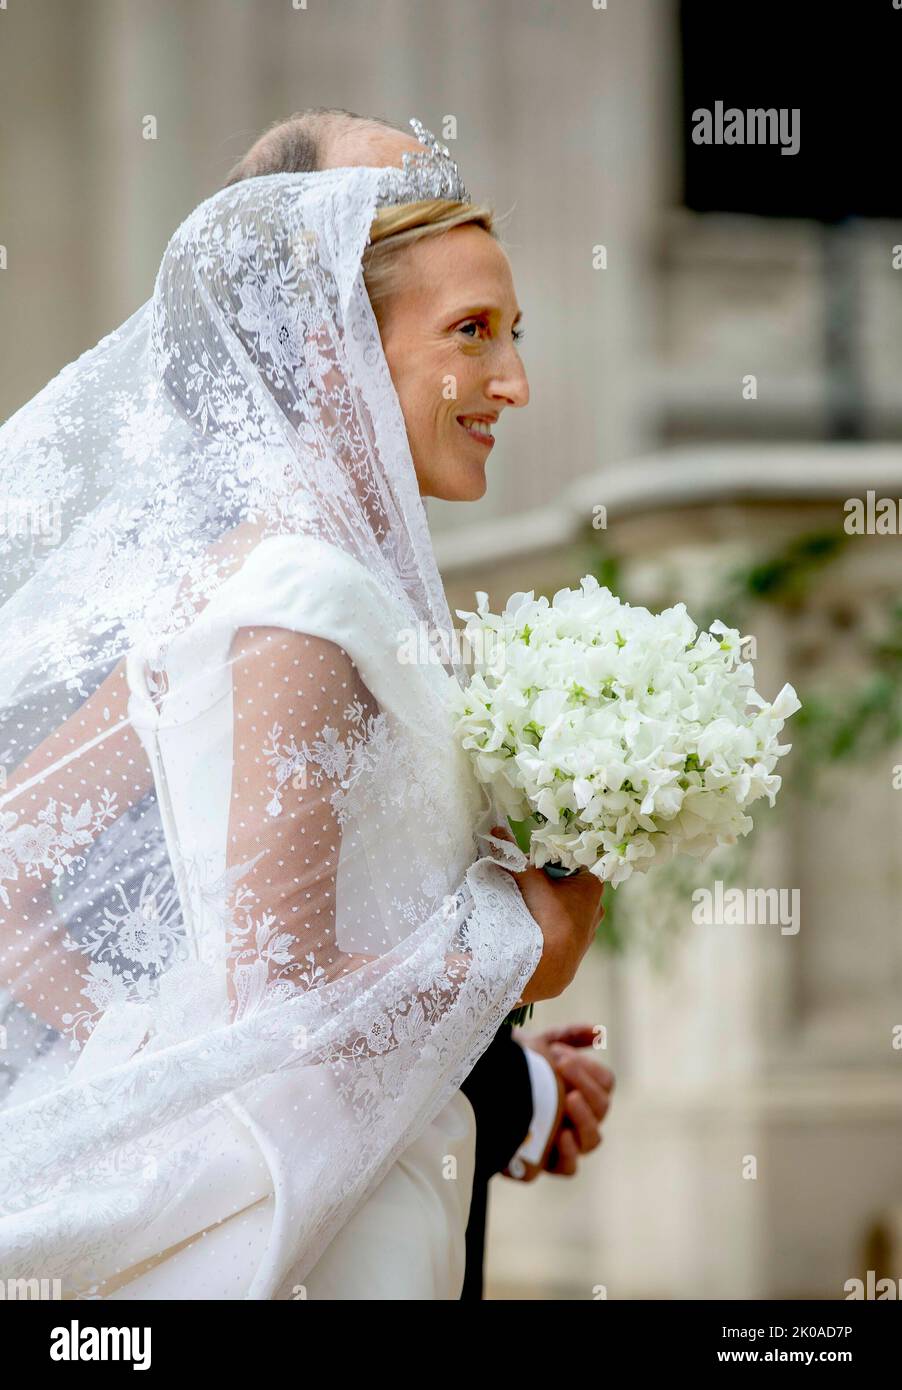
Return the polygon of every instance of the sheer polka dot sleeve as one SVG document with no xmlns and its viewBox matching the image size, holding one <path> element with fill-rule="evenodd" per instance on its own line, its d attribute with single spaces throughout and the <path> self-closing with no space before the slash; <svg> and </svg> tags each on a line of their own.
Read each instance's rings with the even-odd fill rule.
<svg viewBox="0 0 902 1390">
<path fill-rule="evenodd" d="M 399 747 L 392 739 L 392 720 L 379 706 L 346 649 L 327 639 L 278 627 L 240 628 L 232 646 L 233 760 L 227 858 L 230 890 L 229 990 L 235 1018 L 264 1003 L 332 987 L 353 972 L 365 972 L 352 986 L 357 995 L 371 994 L 365 1028 L 354 1021 L 332 1042 L 327 1055 L 362 1056 L 387 1049 L 390 1036 L 370 1037 L 374 1002 L 405 1017 L 411 1010 L 434 1023 L 455 1006 L 472 962 L 465 915 L 455 893 L 445 893 L 436 904 L 435 883 L 411 884 L 405 870 L 404 838 L 397 815 L 399 800 L 423 794 L 422 780 L 414 777 L 400 784 Z M 417 958 L 417 936 L 409 931 L 418 913 L 424 916 L 433 905 L 433 944 L 426 969 Z M 338 1008 L 350 996 L 348 987 L 330 990 Z"/>
<path fill-rule="evenodd" d="M 360 920 L 358 938 L 370 950 L 343 950 L 338 941 L 336 904 L 342 829 L 366 752 L 367 737 L 380 713 L 346 652 L 328 640 L 278 628 L 243 629 L 237 634 L 233 648 L 234 752 L 228 839 L 228 867 L 239 874 L 234 887 L 230 978 L 236 1004 L 247 1007 L 266 970 L 266 988 L 310 988 L 331 982 L 376 957 L 380 951 L 378 933 Z"/>
</svg>

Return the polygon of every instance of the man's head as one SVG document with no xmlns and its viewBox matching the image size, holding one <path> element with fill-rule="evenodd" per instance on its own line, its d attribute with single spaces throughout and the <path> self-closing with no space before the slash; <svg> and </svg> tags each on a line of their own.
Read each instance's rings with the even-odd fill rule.
<svg viewBox="0 0 902 1390">
<path fill-rule="evenodd" d="M 517 348 L 520 317 L 509 262 L 494 233 L 491 211 L 485 207 L 435 199 L 422 203 L 383 207 L 377 214 L 363 259 L 364 280 L 380 331 L 386 360 L 401 405 L 420 493 L 449 500 L 475 500 L 486 491 L 486 460 L 493 444 L 492 429 L 505 408 L 523 406 L 530 399 L 526 375 Z M 292 116 L 264 133 L 230 174 L 227 185 L 258 176 L 360 166 L 401 167 L 403 152 L 424 149 L 414 136 L 380 118 L 361 117 L 340 109 L 315 108 Z"/>
<path fill-rule="evenodd" d="M 284 172 L 312 172 L 325 169 L 360 166 L 383 167 L 400 164 L 404 151 L 421 151 L 423 147 L 413 134 L 379 117 L 363 117 L 340 108 L 310 108 L 278 122 L 263 133 L 230 173 L 224 187 L 251 177 Z"/>
</svg>

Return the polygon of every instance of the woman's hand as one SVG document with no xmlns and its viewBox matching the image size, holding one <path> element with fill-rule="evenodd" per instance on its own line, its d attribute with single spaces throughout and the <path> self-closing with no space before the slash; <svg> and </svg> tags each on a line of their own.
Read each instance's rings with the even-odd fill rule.
<svg viewBox="0 0 902 1390">
<path fill-rule="evenodd" d="M 521 994 L 521 1003 L 527 1004 L 560 995 L 574 977 L 604 915 L 601 903 L 604 885 L 595 875 L 587 871 L 554 881 L 540 869 L 531 866 L 514 876 L 526 905 L 542 931 L 545 945 L 539 963 Z M 512 840 L 507 828 L 494 827 L 491 832 L 495 837 Z"/>
</svg>

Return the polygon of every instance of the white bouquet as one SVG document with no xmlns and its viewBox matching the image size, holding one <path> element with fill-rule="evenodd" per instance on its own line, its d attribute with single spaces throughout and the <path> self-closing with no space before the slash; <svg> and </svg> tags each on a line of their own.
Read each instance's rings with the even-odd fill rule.
<svg viewBox="0 0 902 1390">
<path fill-rule="evenodd" d="M 718 845 L 731 845 L 753 827 L 745 809 L 765 795 L 772 806 L 782 780 L 773 768 L 791 746 L 776 742 L 785 720 L 802 706 L 788 683 L 770 704 L 754 690 L 752 664 L 742 659 L 740 633 L 718 621 L 701 633 L 681 603 L 658 614 L 623 602 L 587 575 L 578 590 L 562 589 L 550 601 L 531 592 L 512 594 L 500 616 L 488 611 L 486 593 L 477 593 L 477 613 L 458 610 L 470 649 L 480 654 L 468 686 L 451 694 L 455 733 L 523 850 L 535 866 L 558 875 L 585 869 L 615 885 L 680 851 L 702 858 Z"/>
</svg>

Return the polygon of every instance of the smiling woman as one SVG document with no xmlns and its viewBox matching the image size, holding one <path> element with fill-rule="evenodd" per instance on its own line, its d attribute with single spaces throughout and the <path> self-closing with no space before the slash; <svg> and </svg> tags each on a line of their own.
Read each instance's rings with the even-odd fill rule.
<svg viewBox="0 0 902 1390">
<path fill-rule="evenodd" d="M 530 392 L 517 344 L 523 334 L 509 261 L 497 239 L 488 208 L 436 200 L 380 210 L 371 230 L 371 244 L 364 257 L 364 280 L 379 328 L 386 359 L 401 404 L 420 494 L 452 501 L 476 500 L 486 489 L 485 461 L 494 444 L 493 429 L 505 407 L 527 405 Z"/>
<path fill-rule="evenodd" d="M 0 429 L 0 470 L 62 509 L 61 539 L 52 552 L 24 536 L 7 562 L 3 630 L 29 634 L 0 650 L 0 1007 L 8 1090 L 0 1099 L 0 1269 L 6 1279 L 59 1279 L 62 1298 L 397 1298 L 458 1299 L 464 1284 L 476 1117 L 461 1086 L 517 1001 L 556 997 L 574 975 L 598 914 L 540 875 L 515 878 L 486 827 L 484 797 L 451 733 L 447 696 L 465 675 L 449 641 L 453 627 L 420 495 L 465 499 L 482 493 L 490 424 L 529 395 L 514 338 L 519 314 L 508 265 L 485 210 L 472 208 L 448 154 L 421 128 L 418 155 L 393 166 L 350 166 L 240 178 L 197 207 L 169 239 L 149 301 Z M 398 638 L 422 628 L 441 635 L 450 660 L 402 666 Z"/>
</svg>

